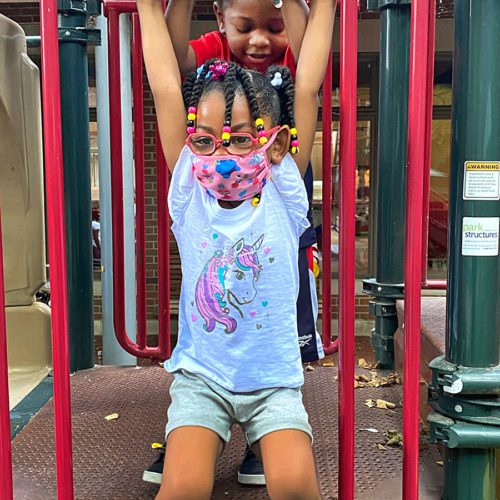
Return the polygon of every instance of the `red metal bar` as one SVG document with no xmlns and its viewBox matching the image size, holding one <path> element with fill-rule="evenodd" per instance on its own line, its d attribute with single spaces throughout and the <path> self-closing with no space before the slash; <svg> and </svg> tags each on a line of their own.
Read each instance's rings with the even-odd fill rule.
<svg viewBox="0 0 500 500">
<path fill-rule="evenodd" d="M 131 340 L 127 334 L 125 321 L 124 278 L 124 260 L 123 178 L 122 137 L 121 113 L 120 64 L 119 17 L 121 12 L 135 12 L 135 2 L 119 1 L 107 1 L 104 11 L 108 18 L 108 49 L 110 120 L 110 144 L 112 197 L 113 243 L 113 313 L 115 333 L 118 342 L 127 352 L 135 356 L 160 360 L 165 359 L 171 339 L 164 340 L 162 331 L 160 331 L 158 347 L 147 347 L 146 342 L 146 329 L 139 324 L 138 332 L 140 332 L 139 342 L 145 345 L 139 345 Z M 168 230 L 167 235 L 162 237 L 162 242 L 159 241 L 159 248 L 166 240 L 168 245 Z M 169 303 L 161 309 L 168 315 L 169 311 Z M 138 293 L 143 287 L 145 295 L 145 286 L 138 282 Z M 164 195 L 163 202 L 158 205 L 166 204 L 166 191 L 162 191 Z M 168 294 L 160 300 L 170 301 Z M 160 315 L 159 319 L 162 325 L 166 321 Z M 169 334 L 169 325 L 162 330 Z M 168 256 L 162 260 L 168 265 Z M 138 316 L 146 313 L 138 310 Z M 168 229 L 168 214 L 165 223 Z M 134 146 L 140 145 L 138 138 Z M 144 152 L 140 150 L 139 159 Z M 136 73 L 133 81 L 139 77 Z M 143 317 L 141 321 L 143 326 L 145 321 Z M 144 221 L 143 216 L 138 226 Z M 138 24 L 135 31 L 138 33 Z M 168 179 L 166 185 L 168 190 Z"/>
<path fill-rule="evenodd" d="M 7 343 L 5 313 L 4 279 L 3 264 L 2 234 L 1 219 L 1 209 L 0 212 L 0 396 L 0 498 L 6 500 L 13 500 L 12 461 L 10 435 L 10 421 L 9 398 L 8 375 Z"/>
<path fill-rule="evenodd" d="M 332 54 L 330 55 L 323 83 L 322 110 L 322 205 L 323 209 L 322 214 L 322 252 L 323 256 L 322 267 L 322 342 L 324 351 L 326 355 L 332 354 L 337 351 L 338 345 L 338 340 L 332 343 L 331 320 L 331 223 L 332 201 L 332 90 Z"/>
<path fill-rule="evenodd" d="M 350 500 L 354 499 L 354 433 L 355 415 L 354 411 L 355 307 L 355 213 L 356 141 L 357 117 L 357 62 L 358 8 L 356 0 L 343 0 L 341 15 L 340 50 L 340 193 L 339 201 L 340 215 L 339 264 L 339 414 L 339 481 L 339 500 Z"/>
<path fill-rule="evenodd" d="M 108 54 L 109 76 L 110 131 L 111 182 L 112 186 L 112 214 L 113 254 L 113 313 L 115 333 L 118 342 L 127 352 L 135 356 L 156 359 L 160 358 L 159 348 L 140 347 L 128 337 L 125 325 L 124 274 L 124 258 L 123 197 L 122 144 L 120 73 L 119 13 L 114 7 L 116 2 L 112 2 L 113 8 L 107 2 L 105 11 L 108 17 Z"/>
<path fill-rule="evenodd" d="M 447 280 L 440 280 L 434 279 L 436 280 L 426 280 L 423 286 L 423 288 L 428 289 L 437 289 L 446 290 L 447 288 Z"/>
<path fill-rule="evenodd" d="M 157 207 L 158 229 L 158 294 L 159 348 L 165 357 L 169 357 L 171 352 L 170 317 L 170 276 L 169 269 L 170 265 L 169 248 L 169 233 L 170 229 L 167 199 L 169 180 L 168 167 L 163 152 L 157 127 L 156 138 L 157 180 Z"/>
<path fill-rule="evenodd" d="M 422 246 L 424 166 L 426 159 L 426 120 L 428 79 L 427 74 L 429 43 L 429 25 L 431 0 L 413 0 L 411 7 L 410 68 L 408 122 L 408 151 L 405 262 L 405 311 L 404 318 L 405 330 L 403 407 L 403 500 L 418 500 L 419 462 L 419 408 L 420 356 L 420 333 L 422 264 Z"/>
<path fill-rule="evenodd" d="M 133 13 L 137 12 L 137 7 L 136 0 L 103 0 L 104 8 L 104 15 L 109 18 L 109 13 L 111 9 L 119 13 Z"/>
<path fill-rule="evenodd" d="M 69 372 L 67 280 L 66 263 L 65 228 L 64 187 L 62 149 L 60 86 L 57 15 L 57 0 L 40 0 L 41 63 L 42 75 L 45 177 L 47 210 L 48 244 L 50 268 L 52 319 L 52 344 L 54 391 L 56 455 L 58 500 L 73 500 L 73 476 L 70 385 Z"/>
<path fill-rule="evenodd" d="M 132 22 L 132 63 L 133 97 L 134 148 L 135 188 L 136 219 L 135 223 L 136 239 L 136 273 L 137 289 L 136 293 L 137 327 L 137 345 L 142 350 L 147 344 L 146 309 L 146 291 L 145 242 L 146 238 L 145 227 L 145 201 L 144 158 L 144 123 L 143 100 L 143 69 L 142 46 L 138 13 L 131 14 Z"/>
<path fill-rule="evenodd" d="M 429 227 L 429 212 L 430 190 L 431 157 L 432 149 L 432 127 L 433 105 L 434 68 L 435 36 L 435 22 L 436 0 L 430 0 L 429 19 L 429 32 L 427 62 L 427 77 L 426 100 L 426 113 L 425 152 L 424 177 L 423 200 L 423 213 L 422 266 L 422 282 L 425 284 L 427 280 L 427 267 L 428 249 Z"/>
</svg>

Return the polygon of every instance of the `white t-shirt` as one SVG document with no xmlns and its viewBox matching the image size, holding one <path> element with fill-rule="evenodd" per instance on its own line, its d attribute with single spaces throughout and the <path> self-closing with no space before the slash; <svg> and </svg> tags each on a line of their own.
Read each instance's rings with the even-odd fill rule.
<svg viewBox="0 0 500 500">
<path fill-rule="evenodd" d="M 270 387 L 297 387 L 304 383 L 297 334 L 296 303 L 299 285 L 298 270 L 298 238 L 309 224 L 307 217 L 308 202 L 305 188 L 296 164 L 289 154 L 279 165 L 273 167 L 272 179 L 263 188 L 260 203 L 255 208 L 248 199 L 234 209 L 225 209 L 195 180 L 191 166 L 191 151 L 185 146 L 174 170 L 168 199 L 174 232 L 180 252 L 183 275 L 179 308 L 179 338 L 171 358 L 165 365 L 167 370 L 172 372 L 183 369 L 206 377 L 227 389 L 236 392 L 247 392 Z"/>
<path fill-rule="evenodd" d="M 100 244 L 100 224 L 98 221 L 92 220 L 92 230 L 95 231 L 95 230 L 99 231 L 98 238 Z M 94 247 L 98 247 L 97 246 L 95 241 L 93 237 L 92 239 L 92 243 Z"/>
</svg>

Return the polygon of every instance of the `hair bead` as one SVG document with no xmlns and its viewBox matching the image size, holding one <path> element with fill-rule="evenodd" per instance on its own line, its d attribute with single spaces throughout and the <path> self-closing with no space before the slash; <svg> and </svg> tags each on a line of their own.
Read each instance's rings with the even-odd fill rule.
<svg viewBox="0 0 500 500">
<path fill-rule="evenodd" d="M 259 117 L 255 120 L 255 124 L 257 127 L 265 125 L 264 124 L 263 119 Z"/>
<path fill-rule="evenodd" d="M 268 138 L 266 136 L 263 136 L 259 137 L 259 143 L 263 145 L 267 143 L 268 142 Z"/>
<path fill-rule="evenodd" d="M 187 132 L 188 134 L 192 134 L 195 133 L 196 128 L 192 126 L 188 126 L 187 128 Z"/>
</svg>

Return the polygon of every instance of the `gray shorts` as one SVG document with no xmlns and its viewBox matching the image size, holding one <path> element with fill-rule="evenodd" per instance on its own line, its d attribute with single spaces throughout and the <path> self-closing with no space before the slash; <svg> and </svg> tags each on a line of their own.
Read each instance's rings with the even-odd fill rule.
<svg viewBox="0 0 500 500">
<path fill-rule="evenodd" d="M 172 402 L 168 410 L 168 422 L 166 428 L 166 437 L 174 429 L 185 426 L 198 426 L 207 428 L 218 434 L 225 443 L 229 442 L 231 434 L 231 426 L 237 422 L 244 431 L 248 444 L 252 445 L 270 432 L 287 429 L 295 429 L 307 433 L 312 440 L 312 431 L 308 421 L 308 416 L 304 407 L 300 388 L 272 388 L 243 393 L 234 393 L 225 389 L 204 377 L 184 371 L 175 372 L 170 391 Z"/>
</svg>

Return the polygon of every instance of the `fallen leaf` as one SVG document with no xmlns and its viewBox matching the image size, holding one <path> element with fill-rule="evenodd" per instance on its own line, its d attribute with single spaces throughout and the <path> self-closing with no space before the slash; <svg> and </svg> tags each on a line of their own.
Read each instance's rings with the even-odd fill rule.
<svg viewBox="0 0 500 500">
<path fill-rule="evenodd" d="M 364 358 L 360 358 L 358 361 L 358 366 L 361 368 L 371 370 L 378 368 L 379 362 L 371 362 L 373 363 L 367 362 Z"/>
<path fill-rule="evenodd" d="M 119 418 L 119 414 L 117 413 L 112 413 L 112 414 L 105 416 L 105 420 L 109 421 L 114 420 Z"/>
<path fill-rule="evenodd" d="M 401 380 L 398 374 L 394 373 L 389 375 L 385 377 L 381 377 L 375 372 L 371 372 L 371 378 L 366 375 L 360 374 L 355 376 L 355 388 L 372 387 L 376 388 L 381 387 L 385 387 L 390 386 L 401 383 Z"/>
<path fill-rule="evenodd" d="M 444 466 L 444 462 L 442 461 L 438 461 L 436 462 L 439 466 L 443 467 Z"/>
<path fill-rule="evenodd" d="M 325 360 L 322 364 L 322 366 L 331 367 L 335 366 L 333 361 L 331 360 Z"/>
<path fill-rule="evenodd" d="M 314 367 L 310 365 L 306 365 L 304 369 L 306 371 L 314 371 L 315 369 Z"/>
<path fill-rule="evenodd" d="M 396 406 L 396 404 L 381 399 L 377 399 L 376 402 L 376 407 L 382 409 L 394 409 Z"/>
<path fill-rule="evenodd" d="M 152 444 L 151 442 L 151 448 L 154 449 L 159 449 L 164 448 L 164 444 L 162 443 L 157 442 L 153 442 Z"/>
<path fill-rule="evenodd" d="M 403 444 L 403 438 L 401 433 L 396 430 L 387 430 L 384 434 L 387 439 L 385 446 L 402 446 Z"/>
<path fill-rule="evenodd" d="M 379 432 L 378 429 L 372 428 L 362 428 L 364 429 L 360 429 L 360 431 L 366 431 L 372 433 L 377 433 Z"/>
<path fill-rule="evenodd" d="M 371 408 L 376 406 L 376 404 L 375 400 L 371 399 L 367 399 L 364 404 L 368 407 Z"/>
<path fill-rule="evenodd" d="M 386 450 L 385 446 L 379 443 L 377 443 L 377 448 L 380 450 Z"/>
</svg>

